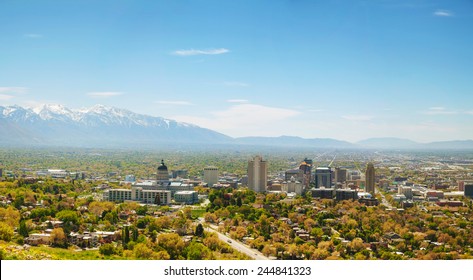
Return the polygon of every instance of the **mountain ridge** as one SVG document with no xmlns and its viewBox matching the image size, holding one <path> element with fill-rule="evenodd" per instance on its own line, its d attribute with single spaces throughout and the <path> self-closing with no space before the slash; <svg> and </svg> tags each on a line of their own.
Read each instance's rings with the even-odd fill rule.
<svg viewBox="0 0 473 280">
<path fill-rule="evenodd" d="M 24 108 L 17 105 L 0 107 L 0 134 L 0 145 L 9 146 L 13 145 L 20 146 L 25 145 L 29 146 L 42 145 L 118 147 L 153 147 L 160 144 L 201 144 L 212 145 L 217 144 L 247 146 L 297 147 L 310 148 L 361 149 L 473 149 L 473 140 L 458 140 L 421 143 L 407 139 L 392 137 L 370 138 L 353 143 L 346 141 L 329 138 L 304 138 L 296 136 L 263 137 L 255 136 L 234 138 L 212 130 L 195 125 L 164 118 L 135 113 L 129 110 L 98 105 L 88 108 L 72 109 L 56 104 L 47 104 L 36 108 Z"/>
</svg>

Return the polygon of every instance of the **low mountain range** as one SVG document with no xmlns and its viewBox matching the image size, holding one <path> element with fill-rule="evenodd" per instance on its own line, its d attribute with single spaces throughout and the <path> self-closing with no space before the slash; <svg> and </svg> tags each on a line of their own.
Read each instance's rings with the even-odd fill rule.
<svg viewBox="0 0 473 280">
<path fill-rule="evenodd" d="M 159 146 L 194 145 L 259 146 L 307 148 L 366 149 L 473 149 L 473 140 L 420 143 L 405 139 L 395 138 L 373 138 L 353 143 L 327 138 L 320 138 L 308 139 L 291 136 L 269 137 L 249 137 L 233 138 L 212 130 L 189 124 L 159 117 L 154 117 L 135 113 L 128 110 L 98 105 L 85 109 L 73 110 L 60 105 L 45 105 L 34 109 L 12 106 L 0 107 L 0 146 L 14 146 L 18 147 L 31 146 L 97 147 L 154 148 Z"/>
</svg>

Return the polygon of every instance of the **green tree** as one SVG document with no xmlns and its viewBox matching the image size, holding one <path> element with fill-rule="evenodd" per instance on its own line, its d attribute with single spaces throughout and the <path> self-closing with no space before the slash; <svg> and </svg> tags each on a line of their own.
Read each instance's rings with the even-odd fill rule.
<svg viewBox="0 0 473 280">
<path fill-rule="evenodd" d="M 202 244 L 197 242 L 193 242 L 188 246 L 186 247 L 185 252 L 186 256 L 188 260 L 201 260 L 210 259 L 210 258 L 212 254 L 210 250 Z"/>
<path fill-rule="evenodd" d="M 171 258 L 171 259 L 176 260 L 180 258 L 181 253 L 184 249 L 185 245 L 183 241 L 178 234 L 174 233 L 164 233 L 166 234 L 161 234 L 158 238 L 158 245 L 160 246 L 167 251 Z"/>
<path fill-rule="evenodd" d="M 52 230 L 50 237 L 51 242 L 52 246 L 57 247 L 66 248 L 67 246 L 67 239 L 63 229 L 61 228 L 56 228 Z"/>
<path fill-rule="evenodd" d="M 203 237 L 204 232 L 204 228 L 203 228 L 202 224 L 199 223 L 196 227 L 195 234 L 195 236 Z"/>
<path fill-rule="evenodd" d="M 136 242 L 138 238 L 138 229 L 135 227 L 133 227 L 132 232 L 132 237 L 134 242 Z"/>
<path fill-rule="evenodd" d="M 28 232 L 28 228 L 27 228 L 25 220 L 21 220 L 19 226 L 18 232 L 20 235 L 24 237 L 28 237 L 29 236 Z"/>
<path fill-rule="evenodd" d="M 0 240 L 9 241 L 12 239 L 14 233 L 12 228 L 7 224 L 3 222 L 0 222 Z"/>
<path fill-rule="evenodd" d="M 122 239 L 123 245 L 126 249 L 127 244 L 130 242 L 130 237 L 129 228 L 130 227 L 126 226 L 122 229 Z"/>
</svg>

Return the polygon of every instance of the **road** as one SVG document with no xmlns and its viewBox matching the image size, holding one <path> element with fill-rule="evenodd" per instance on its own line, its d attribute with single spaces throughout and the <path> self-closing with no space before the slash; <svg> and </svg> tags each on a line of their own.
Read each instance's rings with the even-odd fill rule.
<svg viewBox="0 0 473 280">
<path fill-rule="evenodd" d="M 381 203 L 388 208 L 394 208 L 386 199 L 382 192 L 379 191 L 378 188 L 375 188 L 375 191 L 378 195 L 379 193 L 382 199 Z"/>
<path fill-rule="evenodd" d="M 216 233 L 220 240 L 224 241 L 228 244 L 234 249 L 256 260 L 270 260 L 258 251 L 254 249 L 253 249 L 246 245 L 221 233 L 216 230 L 217 227 L 213 225 L 209 225 L 209 227 L 206 227 L 205 230 Z M 227 242 L 230 240 L 232 242 Z"/>
</svg>

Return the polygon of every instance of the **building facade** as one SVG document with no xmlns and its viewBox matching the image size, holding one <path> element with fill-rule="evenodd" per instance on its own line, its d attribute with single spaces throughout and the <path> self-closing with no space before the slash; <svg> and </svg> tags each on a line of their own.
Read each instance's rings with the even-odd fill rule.
<svg viewBox="0 0 473 280">
<path fill-rule="evenodd" d="M 331 188 L 332 184 L 332 171 L 330 167 L 317 167 L 315 173 L 315 188 L 319 188 L 323 187 L 327 188 Z"/>
<path fill-rule="evenodd" d="M 465 182 L 464 188 L 464 192 L 465 196 L 469 197 L 473 197 L 473 183 L 469 183 Z"/>
<path fill-rule="evenodd" d="M 219 172 L 217 167 L 214 166 L 204 167 L 204 182 L 208 184 L 209 187 L 212 187 L 213 185 L 218 183 L 219 177 Z"/>
<path fill-rule="evenodd" d="M 366 168 L 365 177 L 365 191 L 372 194 L 373 198 L 375 195 L 375 169 L 373 164 L 372 163 L 368 163 Z"/>
<path fill-rule="evenodd" d="M 336 183 L 340 183 L 342 184 L 346 182 L 347 180 L 347 169 L 343 168 L 337 167 L 335 169 L 335 181 Z"/>
<path fill-rule="evenodd" d="M 263 160 L 262 156 L 256 156 L 248 162 L 248 187 L 256 192 L 265 192 L 267 185 L 267 162 Z"/>
<path fill-rule="evenodd" d="M 160 181 L 168 181 L 169 179 L 169 174 L 168 169 L 163 160 L 162 159 L 161 164 L 157 169 L 157 180 Z"/>
<path fill-rule="evenodd" d="M 134 201 L 141 203 L 150 204 L 167 205 L 171 203 L 171 191 L 165 190 L 145 190 L 140 187 L 133 187 L 130 189 L 111 189 L 104 191 L 103 196 L 103 200 L 111 201 L 115 202 Z"/>
<path fill-rule="evenodd" d="M 312 179 L 312 169 L 313 161 L 307 158 L 305 158 L 303 162 L 300 164 L 299 169 L 302 170 L 303 174 L 303 176 L 302 181 L 301 181 L 306 189 L 309 189 L 310 184 L 313 180 Z"/>
<path fill-rule="evenodd" d="M 302 195 L 304 192 L 304 186 L 301 182 L 297 181 L 296 180 L 294 177 L 291 177 L 289 181 L 285 182 L 282 183 L 281 187 L 281 191 L 288 193 L 295 193 L 299 195 Z"/>
<path fill-rule="evenodd" d="M 180 191 L 175 193 L 174 198 L 175 202 L 180 203 L 189 204 L 193 204 L 198 203 L 199 199 L 198 197 L 198 193 L 195 191 Z"/>
</svg>

